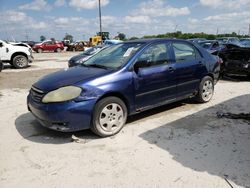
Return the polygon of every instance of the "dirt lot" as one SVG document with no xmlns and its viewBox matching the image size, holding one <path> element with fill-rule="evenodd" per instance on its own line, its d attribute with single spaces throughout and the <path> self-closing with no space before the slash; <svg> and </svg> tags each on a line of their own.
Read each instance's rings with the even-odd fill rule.
<svg viewBox="0 0 250 188">
<path fill-rule="evenodd" d="M 78 139 L 72 142 L 72 133 L 60 133 L 49 130 L 40 126 L 33 116 L 29 113 L 26 107 L 26 96 L 31 85 L 43 75 L 67 67 L 67 60 L 76 53 L 51 53 L 35 54 L 35 61 L 29 68 L 22 70 L 17 70 L 6 67 L 0 74 L 0 182 L 0 188 L 23 187 L 30 188 L 37 187 L 121 187 L 150 187 L 185 187 L 196 188 L 207 187 L 225 188 L 236 187 L 250 187 L 250 121 L 241 119 L 218 118 L 216 112 L 250 113 L 250 81 L 244 80 L 222 80 L 216 85 L 215 94 L 212 101 L 206 104 L 196 104 L 190 100 L 180 102 L 145 112 L 129 118 L 128 123 L 118 135 L 109 138 L 101 139 L 88 131 L 73 133 Z"/>
</svg>

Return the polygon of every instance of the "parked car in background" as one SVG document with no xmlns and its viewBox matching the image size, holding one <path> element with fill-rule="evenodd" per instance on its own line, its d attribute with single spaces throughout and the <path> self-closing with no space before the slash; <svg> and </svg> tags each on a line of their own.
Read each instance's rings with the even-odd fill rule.
<svg viewBox="0 0 250 188">
<path fill-rule="evenodd" d="M 30 47 L 27 43 L 19 42 L 9 42 L 9 44 L 11 44 L 15 46 L 23 46 L 29 48 L 31 50 L 32 50 L 31 45 Z"/>
<path fill-rule="evenodd" d="M 210 53 L 212 54 L 216 54 L 222 47 L 219 43 L 218 41 L 214 40 L 204 40 L 206 41 L 202 41 L 198 42 L 199 45 L 205 49 Z"/>
<path fill-rule="evenodd" d="M 73 57 L 69 59 L 68 63 L 68 67 L 71 67 L 76 66 L 84 62 L 90 58 L 92 56 L 97 53 L 106 46 L 101 45 L 97 45 L 97 46 L 92 47 L 78 55 L 74 56 Z"/>
<path fill-rule="evenodd" d="M 240 43 L 245 47 L 249 47 L 250 49 L 250 38 L 244 38 L 240 40 Z"/>
<path fill-rule="evenodd" d="M 223 37 L 215 39 L 221 44 L 231 44 L 229 43 L 234 44 L 239 44 L 240 42 L 239 38 L 235 37 Z"/>
<path fill-rule="evenodd" d="M 221 71 L 223 76 L 224 75 L 228 75 L 232 74 L 239 75 L 245 75 L 250 77 L 250 48 L 245 47 L 233 44 L 227 44 L 223 45 L 225 46 L 218 54 L 221 59 L 222 57 L 223 63 L 223 65 Z"/>
<path fill-rule="evenodd" d="M 23 43 L 28 44 L 31 48 L 38 42 L 32 41 L 20 41 Z"/>
<path fill-rule="evenodd" d="M 144 40 L 134 40 L 107 47 L 89 59 L 80 66 L 57 72 L 46 76 L 33 84 L 28 96 L 27 101 L 28 108 L 38 121 L 44 126 L 51 129 L 68 132 L 91 128 L 92 131 L 102 137 L 110 136 L 119 132 L 126 122 L 127 116 L 137 113 L 159 106 L 187 98 L 193 97 L 200 102 L 207 102 L 211 100 L 214 92 L 214 85 L 219 77 L 220 65 L 217 58 L 199 46 L 184 40 L 164 39 L 146 39 Z"/>
<path fill-rule="evenodd" d="M 21 45 L 11 44 L 5 41 L 1 40 L 0 41 L 0 59 L 1 59 L 3 63 L 8 63 L 12 65 L 16 68 L 26 68 L 30 62 L 31 63 L 33 60 L 32 52 L 31 48 L 24 45 Z"/>
<path fill-rule="evenodd" d="M 86 45 L 85 44 L 83 41 L 78 42 L 72 43 L 67 46 L 67 51 L 84 51 Z"/>
<path fill-rule="evenodd" d="M 191 42 L 198 43 L 206 40 L 208 39 L 202 38 L 193 38 L 189 39 L 186 39 Z"/>
<path fill-rule="evenodd" d="M 41 42 L 43 43 L 38 43 L 33 46 L 33 50 L 38 53 L 40 53 L 44 51 L 48 51 L 61 52 L 63 49 L 64 51 L 64 46 L 62 42 L 50 40 L 46 40 L 46 41 Z"/>
</svg>

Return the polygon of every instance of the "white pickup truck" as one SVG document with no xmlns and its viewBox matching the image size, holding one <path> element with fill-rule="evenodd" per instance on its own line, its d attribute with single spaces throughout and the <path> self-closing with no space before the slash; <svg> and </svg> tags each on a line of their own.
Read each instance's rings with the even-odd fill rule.
<svg viewBox="0 0 250 188">
<path fill-rule="evenodd" d="M 31 48 L 24 45 L 16 44 L 11 44 L 7 42 L 0 40 L 0 60 L 4 63 L 9 63 L 15 67 L 16 68 L 26 68 L 30 62 L 31 63 L 33 61 L 32 50 Z"/>
</svg>

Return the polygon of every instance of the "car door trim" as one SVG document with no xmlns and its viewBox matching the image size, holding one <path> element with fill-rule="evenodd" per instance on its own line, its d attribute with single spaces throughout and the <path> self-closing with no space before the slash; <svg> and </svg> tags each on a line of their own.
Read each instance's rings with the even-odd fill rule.
<svg viewBox="0 0 250 188">
<path fill-rule="evenodd" d="M 158 89 L 146 92 L 142 93 L 136 95 L 136 97 L 139 97 L 150 94 L 162 91 L 174 88 L 176 88 L 176 85 L 172 86 L 170 86 Z"/>
</svg>

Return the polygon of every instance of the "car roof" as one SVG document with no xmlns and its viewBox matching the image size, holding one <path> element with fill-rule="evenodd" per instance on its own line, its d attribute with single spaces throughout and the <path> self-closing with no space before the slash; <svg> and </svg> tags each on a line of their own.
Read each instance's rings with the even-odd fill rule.
<svg viewBox="0 0 250 188">
<path fill-rule="evenodd" d="M 219 42 L 216 40 L 205 40 L 203 41 L 198 42 L 200 43 L 213 42 Z"/>
<path fill-rule="evenodd" d="M 145 39 L 139 39 L 123 42 L 126 43 L 138 43 L 136 42 L 141 43 L 148 43 L 159 42 L 163 41 L 174 42 L 178 41 L 179 42 L 183 42 L 190 43 L 189 41 L 182 39 L 165 38 L 164 38 L 149 38 Z"/>
</svg>

